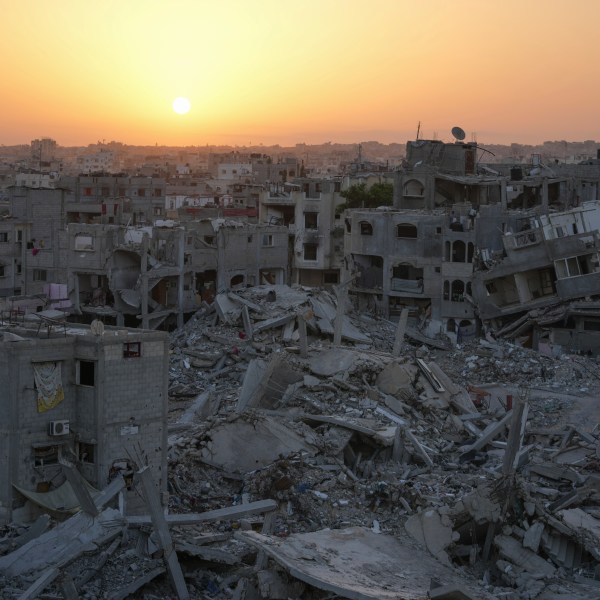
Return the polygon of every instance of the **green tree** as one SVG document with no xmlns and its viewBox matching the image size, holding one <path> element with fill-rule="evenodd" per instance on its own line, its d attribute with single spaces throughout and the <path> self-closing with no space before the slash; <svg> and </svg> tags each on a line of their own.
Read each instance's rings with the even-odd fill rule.
<svg viewBox="0 0 600 600">
<path fill-rule="evenodd" d="M 360 208 L 376 208 L 380 206 L 391 206 L 393 203 L 393 184 L 389 183 L 376 183 L 367 189 L 365 182 L 360 184 L 354 184 L 339 194 L 347 201 L 337 207 L 336 212 L 340 213 L 347 209 Z"/>
</svg>

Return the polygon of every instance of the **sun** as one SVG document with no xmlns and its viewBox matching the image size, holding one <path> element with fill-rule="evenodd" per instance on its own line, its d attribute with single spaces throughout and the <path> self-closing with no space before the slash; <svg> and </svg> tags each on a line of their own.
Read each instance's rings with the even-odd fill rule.
<svg viewBox="0 0 600 600">
<path fill-rule="evenodd" d="M 179 114 L 184 114 L 188 113 L 191 107 L 191 104 L 188 98 L 182 97 L 178 97 L 173 100 L 172 106 L 174 111 Z"/>
</svg>

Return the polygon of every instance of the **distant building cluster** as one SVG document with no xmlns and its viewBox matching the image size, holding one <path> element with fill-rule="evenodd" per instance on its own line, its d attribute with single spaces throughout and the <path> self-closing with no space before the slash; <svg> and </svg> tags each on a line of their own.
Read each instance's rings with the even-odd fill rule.
<svg viewBox="0 0 600 600">
<path fill-rule="evenodd" d="M 600 292 L 598 241 L 600 160 L 589 153 L 576 156 L 583 160 L 560 160 L 539 152 L 502 162 L 474 142 L 415 139 L 391 156 L 369 156 L 381 146 L 371 142 L 352 148 L 328 144 L 315 148 L 303 145 L 274 154 L 224 149 L 136 149 L 112 142 L 73 151 L 44 138 L 13 150 L 3 149 L 0 236 L 0 295 L 5 312 L 32 311 L 49 306 L 71 312 L 71 318 L 86 323 L 98 318 L 111 325 L 154 329 L 180 326 L 204 302 L 211 302 L 216 294 L 239 287 L 281 283 L 315 286 L 347 285 L 352 298 L 363 308 L 394 320 L 407 308 L 412 323 L 426 335 L 446 337 L 456 343 L 486 333 L 522 338 L 527 344 L 553 354 L 565 349 L 597 353 L 600 316 L 593 302 Z M 345 208 L 348 191 L 360 185 L 369 190 L 375 183 L 393 186 L 393 203 L 377 208 Z M 525 149 L 512 145 L 509 154 Z"/>
</svg>

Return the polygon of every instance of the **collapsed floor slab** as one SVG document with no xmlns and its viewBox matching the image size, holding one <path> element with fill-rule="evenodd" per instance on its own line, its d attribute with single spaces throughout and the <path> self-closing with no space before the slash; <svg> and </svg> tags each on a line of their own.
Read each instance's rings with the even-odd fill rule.
<svg viewBox="0 0 600 600">
<path fill-rule="evenodd" d="M 452 569 L 444 566 L 408 541 L 375 533 L 360 526 L 338 530 L 323 530 L 310 533 L 292 535 L 285 539 L 269 537 L 255 532 L 237 532 L 236 537 L 259 548 L 295 577 L 313 586 L 353 600 L 422 600 L 430 587 L 432 575 L 446 584 L 453 584 L 475 593 L 474 598 L 491 599 L 485 590 L 472 585 L 466 587 Z"/>
</svg>

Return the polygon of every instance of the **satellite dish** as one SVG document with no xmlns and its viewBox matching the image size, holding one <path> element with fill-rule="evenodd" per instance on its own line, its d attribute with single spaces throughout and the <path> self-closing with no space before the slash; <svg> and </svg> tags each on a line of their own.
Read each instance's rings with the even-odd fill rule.
<svg viewBox="0 0 600 600">
<path fill-rule="evenodd" d="M 464 140 L 466 135 L 464 131 L 461 127 L 456 126 L 452 128 L 451 132 L 454 137 L 457 141 L 462 141 Z"/>
<path fill-rule="evenodd" d="M 90 330 L 92 334 L 99 337 L 103 335 L 104 331 L 104 323 L 98 319 L 94 319 L 90 325 Z"/>
</svg>

